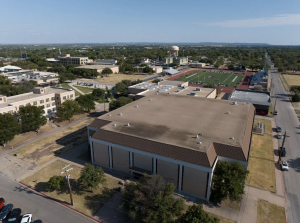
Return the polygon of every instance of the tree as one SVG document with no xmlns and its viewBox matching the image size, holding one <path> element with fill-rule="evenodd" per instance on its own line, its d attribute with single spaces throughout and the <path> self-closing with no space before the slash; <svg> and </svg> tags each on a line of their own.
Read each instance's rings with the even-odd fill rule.
<svg viewBox="0 0 300 223">
<path fill-rule="evenodd" d="M 249 172 L 249 171 L 244 169 L 242 165 L 238 161 L 237 163 L 225 162 L 219 161 L 215 169 L 214 174 L 212 181 L 213 186 L 212 191 L 211 199 L 214 201 L 219 202 L 228 198 L 232 201 L 240 201 L 244 192 L 244 183 Z"/>
<path fill-rule="evenodd" d="M 296 93 L 294 94 L 299 94 L 300 92 L 300 86 L 292 86 L 291 88 L 290 86 L 290 91 Z"/>
<path fill-rule="evenodd" d="M 46 124 L 47 122 L 47 120 L 45 116 L 44 115 L 44 111 L 42 107 L 27 105 L 25 106 L 20 108 L 18 115 L 21 119 L 21 123 L 23 132 L 28 131 L 36 130 L 38 131 L 40 127 Z"/>
<path fill-rule="evenodd" d="M 4 145 L 5 146 L 7 142 L 12 140 L 13 138 L 21 132 L 22 128 L 20 124 L 18 123 L 16 119 L 12 114 L 8 113 L 2 114 L 0 112 L 0 143 Z"/>
<path fill-rule="evenodd" d="M 158 79 L 155 79 L 151 82 L 154 83 L 158 83 L 162 80 Z"/>
<path fill-rule="evenodd" d="M 7 96 L 12 96 L 21 94 L 26 93 L 25 91 L 20 88 L 16 86 L 10 85 L 0 85 L 0 94 Z"/>
<path fill-rule="evenodd" d="M 108 97 L 112 100 L 114 99 L 113 95 L 112 94 L 106 85 L 105 90 L 105 91 Z"/>
<path fill-rule="evenodd" d="M 101 74 L 109 76 L 107 75 L 112 74 L 113 74 L 113 71 L 109 68 L 104 68 L 101 73 Z"/>
<path fill-rule="evenodd" d="M 96 167 L 95 169 L 94 165 L 86 163 L 84 168 L 81 171 L 80 177 L 79 180 L 83 187 L 83 188 L 87 189 L 91 189 L 92 193 L 94 189 L 98 188 L 100 183 L 103 184 L 106 180 L 104 172 L 101 167 Z"/>
<path fill-rule="evenodd" d="M 116 84 L 114 88 L 114 94 L 119 95 L 127 96 L 128 92 L 127 88 L 129 88 L 122 82 L 120 82 Z"/>
<path fill-rule="evenodd" d="M 61 190 L 62 188 L 65 184 L 65 180 L 63 176 L 55 176 L 51 177 L 47 183 L 47 187 L 52 190 Z"/>
<path fill-rule="evenodd" d="M 70 100 L 67 100 L 60 105 L 58 107 L 57 117 L 59 117 L 60 121 L 68 120 L 70 121 L 72 117 L 76 114 L 78 114 L 80 110 L 80 106 L 79 106 L 78 102 Z"/>
<path fill-rule="evenodd" d="M 94 98 L 98 99 L 103 98 L 103 95 L 105 95 L 105 90 L 99 88 L 95 88 L 94 90 L 93 88 L 92 94 Z"/>
<path fill-rule="evenodd" d="M 284 72 L 285 70 L 286 69 L 282 66 L 278 68 L 278 72 Z"/>
<path fill-rule="evenodd" d="M 149 176 L 145 174 L 139 182 L 132 182 L 125 185 L 125 189 L 122 195 L 122 203 L 125 210 L 129 212 L 129 216 L 132 220 L 139 218 L 143 219 L 145 222 L 154 223 L 161 222 L 165 223 L 174 222 L 174 218 L 180 216 L 183 209 L 184 202 L 183 199 L 174 197 L 173 194 L 175 187 L 173 183 L 169 183 L 160 176 L 156 175 Z"/>
<path fill-rule="evenodd" d="M 177 223 L 220 223 L 220 220 L 217 218 L 210 217 L 203 209 L 204 208 L 200 205 L 195 205 L 195 204 L 191 206 L 190 205 L 186 213 L 181 216 L 176 222 Z"/>
<path fill-rule="evenodd" d="M 293 95 L 292 98 L 292 102 L 299 102 L 300 100 L 300 95 L 297 93 Z"/>
<path fill-rule="evenodd" d="M 143 73 L 153 73 L 154 71 L 151 67 L 147 66 L 143 68 Z"/>
<path fill-rule="evenodd" d="M 117 98 L 117 99 L 110 102 L 109 105 L 109 110 L 111 111 L 123 106 L 133 101 L 134 100 L 126 97 L 119 97 L 121 98 Z"/>
<path fill-rule="evenodd" d="M 1 75 L 0 76 L 0 85 L 9 85 L 11 81 L 5 76 Z"/>
<path fill-rule="evenodd" d="M 76 99 L 76 100 L 81 108 L 85 111 L 90 112 L 90 111 L 95 109 L 95 102 L 93 100 L 94 98 L 92 94 L 89 94 L 85 95 L 81 95 L 77 98 Z"/>
<path fill-rule="evenodd" d="M 32 92 L 35 87 L 37 86 L 37 82 L 33 80 L 28 80 L 30 81 L 24 81 L 21 85 L 20 83 L 19 88 L 25 92 Z"/>
</svg>

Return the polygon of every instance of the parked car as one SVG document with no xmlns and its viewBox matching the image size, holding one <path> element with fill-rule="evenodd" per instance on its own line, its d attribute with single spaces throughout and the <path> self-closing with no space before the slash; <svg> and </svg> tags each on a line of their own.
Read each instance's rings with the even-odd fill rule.
<svg viewBox="0 0 300 223">
<path fill-rule="evenodd" d="M 2 221 L 6 218 L 9 213 L 13 208 L 13 204 L 8 204 L 4 206 L 3 206 L 0 213 L 0 220 Z"/>
<path fill-rule="evenodd" d="M 277 132 L 282 132 L 282 130 L 281 126 L 277 126 L 276 128 Z"/>
<path fill-rule="evenodd" d="M 0 198 L 0 211 L 1 209 L 5 204 L 5 200 L 2 198 Z"/>
<path fill-rule="evenodd" d="M 20 208 L 16 208 L 14 209 L 10 212 L 10 213 L 7 218 L 7 222 L 12 223 L 18 223 L 20 219 L 21 215 L 21 210 Z"/>
<path fill-rule="evenodd" d="M 288 172 L 289 168 L 287 161 L 282 161 L 281 166 L 282 171 L 283 170 L 287 170 Z"/>
<path fill-rule="evenodd" d="M 281 156 L 284 157 L 286 156 L 286 148 L 285 147 L 281 147 L 279 148 L 283 151 L 281 151 Z"/>
<path fill-rule="evenodd" d="M 282 139 L 283 138 L 282 134 L 278 134 L 277 137 L 278 139 Z"/>
<path fill-rule="evenodd" d="M 28 213 L 24 215 L 23 215 L 20 223 L 30 223 L 32 219 L 32 214 Z"/>
<path fill-rule="evenodd" d="M 274 115 L 277 115 L 279 113 L 276 111 L 274 111 Z"/>
</svg>

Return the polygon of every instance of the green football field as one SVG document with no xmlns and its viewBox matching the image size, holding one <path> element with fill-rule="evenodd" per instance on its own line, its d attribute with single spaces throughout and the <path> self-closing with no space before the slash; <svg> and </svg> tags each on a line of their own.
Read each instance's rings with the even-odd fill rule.
<svg viewBox="0 0 300 223">
<path fill-rule="evenodd" d="M 219 84 L 223 86 L 230 87 L 237 87 L 242 80 L 245 74 L 241 73 L 236 73 L 224 71 L 225 72 L 217 72 L 201 71 L 197 71 L 184 76 L 183 76 L 175 80 L 181 81 L 185 81 L 196 84 L 204 84 L 202 85 L 209 84 Z"/>
</svg>

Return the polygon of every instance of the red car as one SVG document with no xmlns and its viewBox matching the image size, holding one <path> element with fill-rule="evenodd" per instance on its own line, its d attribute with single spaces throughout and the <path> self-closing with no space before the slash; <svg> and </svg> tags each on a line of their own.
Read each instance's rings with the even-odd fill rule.
<svg viewBox="0 0 300 223">
<path fill-rule="evenodd" d="M 0 210 L 1 210 L 5 203 L 5 200 L 2 198 L 0 198 Z"/>
</svg>

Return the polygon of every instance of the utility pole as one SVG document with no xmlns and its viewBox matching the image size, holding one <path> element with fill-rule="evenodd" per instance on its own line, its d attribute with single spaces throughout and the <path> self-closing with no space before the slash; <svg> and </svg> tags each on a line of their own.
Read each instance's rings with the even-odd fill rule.
<svg viewBox="0 0 300 223">
<path fill-rule="evenodd" d="M 67 167 L 71 166 L 69 165 L 71 164 L 67 165 L 63 168 L 61 169 L 64 170 L 60 173 L 62 174 L 66 173 L 66 176 L 65 176 L 68 183 L 68 184 L 70 195 L 71 204 L 74 208 L 74 203 L 72 195 L 72 191 L 71 189 L 70 182 L 69 180 L 71 175 L 67 173 L 69 171 L 73 169 L 74 168 L 67 169 Z"/>
<path fill-rule="evenodd" d="M 279 151 L 279 155 L 278 164 L 279 164 L 281 160 L 282 152 L 284 145 L 286 137 L 286 130 L 284 136 L 282 143 L 282 145 Z"/>
<path fill-rule="evenodd" d="M 272 110 L 276 111 L 276 108 L 277 96 L 276 97 L 274 107 L 274 109 Z"/>
</svg>

